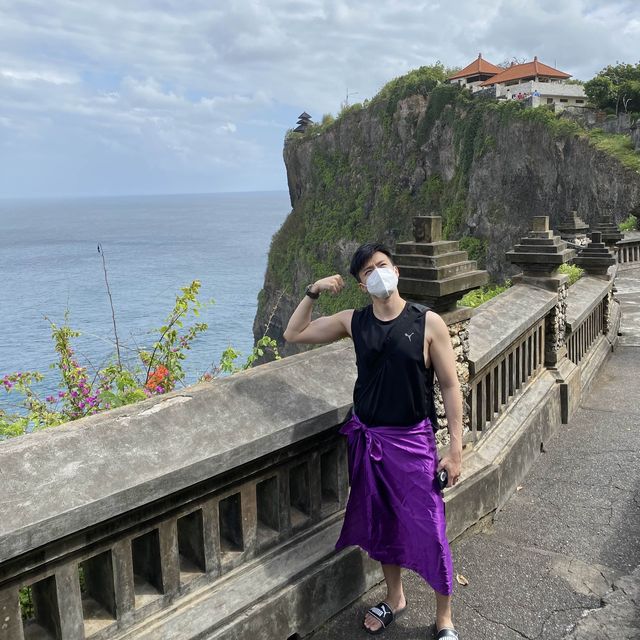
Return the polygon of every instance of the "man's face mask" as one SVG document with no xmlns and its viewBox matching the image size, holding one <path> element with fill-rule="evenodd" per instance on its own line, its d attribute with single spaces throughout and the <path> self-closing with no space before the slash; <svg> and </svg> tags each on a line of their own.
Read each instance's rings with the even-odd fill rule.
<svg viewBox="0 0 640 640">
<path fill-rule="evenodd" d="M 367 278 L 366 283 L 366 289 L 373 296 L 384 299 L 388 298 L 391 294 L 397 290 L 398 281 L 398 277 L 394 269 L 385 267 L 380 269 L 376 267 Z"/>
</svg>

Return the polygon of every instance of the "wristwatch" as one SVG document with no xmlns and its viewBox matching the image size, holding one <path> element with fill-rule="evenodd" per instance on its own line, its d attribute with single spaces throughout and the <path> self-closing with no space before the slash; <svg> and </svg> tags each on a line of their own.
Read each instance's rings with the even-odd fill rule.
<svg viewBox="0 0 640 640">
<path fill-rule="evenodd" d="M 314 293 L 311 289 L 313 285 L 314 284 L 310 284 L 306 287 L 305 294 L 305 295 L 310 297 L 311 299 L 316 300 L 319 298 L 320 294 L 319 292 Z"/>
</svg>

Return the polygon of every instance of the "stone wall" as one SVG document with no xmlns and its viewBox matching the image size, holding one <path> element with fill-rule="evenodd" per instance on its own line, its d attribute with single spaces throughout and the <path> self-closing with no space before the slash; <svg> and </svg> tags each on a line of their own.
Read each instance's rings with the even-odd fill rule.
<svg viewBox="0 0 640 640">
<path fill-rule="evenodd" d="M 469 334 L 468 329 L 470 320 L 467 318 L 456 321 L 455 313 L 450 316 L 444 314 L 445 321 L 450 320 L 447 324 L 456 360 L 456 369 L 463 399 L 463 435 L 469 432 L 470 424 L 470 416 L 469 407 L 466 401 L 469 395 Z M 449 443 L 448 423 L 445 414 L 445 410 L 440 387 L 436 384 L 434 397 L 438 416 L 438 430 L 435 437 L 439 445 L 445 445 Z"/>
</svg>

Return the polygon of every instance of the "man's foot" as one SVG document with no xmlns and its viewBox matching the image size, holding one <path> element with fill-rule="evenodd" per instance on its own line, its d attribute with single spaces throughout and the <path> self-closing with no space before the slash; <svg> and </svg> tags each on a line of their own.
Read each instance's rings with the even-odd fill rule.
<svg viewBox="0 0 640 640">
<path fill-rule="evenodd" d="M 440 627 L 434 622 L 434 636 L 436 640 L 459 640 L 459 636 L 457 631 L 453 628 L 453 624 L 448 625 L 444 625 Z"/>
<path fill-rule="evenodd" d="M 363 623 L 364 628 L 368 633 L 375 634 L 379 634 L 392 622 L 394 618 L 401 614 L 405 609 L 407 605 L 406 599 L 403 594 L 400 598 L 393 599 L 389 598 L 383 602 L 367 611 Z M 387 614 L 391 611 L 391 615 Z"/>
</svg>

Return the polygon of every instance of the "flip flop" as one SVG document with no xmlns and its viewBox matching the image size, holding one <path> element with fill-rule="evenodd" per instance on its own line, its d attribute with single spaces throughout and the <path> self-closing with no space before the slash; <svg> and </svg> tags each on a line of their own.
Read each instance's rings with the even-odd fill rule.
<svg viewBox="0 0 640 640">
<path fill-rule="evenodd" d="M 438 631 L 436 626 L 434 623 L 434 631 L 436 640 L 450 639 L 455 640 L 459 640 L 459 636 L 457 631 L 455 629 L 446 627 Z"/>
<path fill-rule="evenodd" d="M 394 613 L 389 605 L 385 602 L 382 602 L 377 605 L 368 609 L 367 613 L 368 613 L 380 622 L 381 626 L 376 630 L 371 630 L 366 627 L 363 619 L 363 627 L 367 633 L 374 635 L 378 635 L 384 632 L 385 629 L 398 617 L 407 609 L 408 601 L 402 609 L 398 610 Z"/>
</svg>

